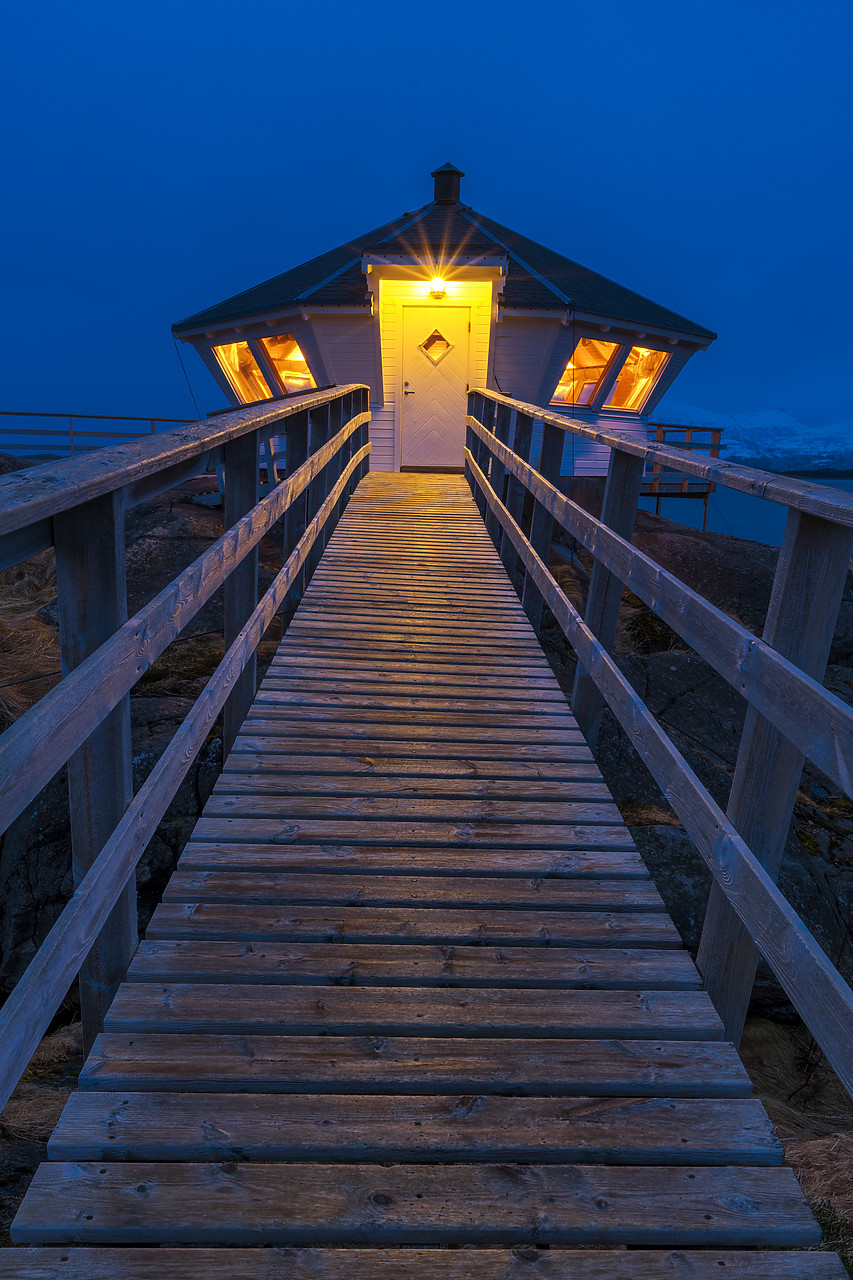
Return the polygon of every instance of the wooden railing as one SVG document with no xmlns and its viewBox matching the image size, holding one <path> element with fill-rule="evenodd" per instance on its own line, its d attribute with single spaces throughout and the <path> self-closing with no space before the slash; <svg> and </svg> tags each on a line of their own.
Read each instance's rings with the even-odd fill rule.
<svg viewBox="0 0 853 1280">
<path fill-rule="evenodd" d="M 703 531 L 707 526 L 710 495 L 715 492 L 715 482 L 677 472 L 656 456 L 647 467 L 641 492 L 643 496 L 654 496 L 656 514 L 660 516 L 662 500 L 668 497 L 697 499 L 703 502 Z M 649 426 L 650 438 L 660 445 L 674 444 L 680 450 L 697 451 L 714 458 L 719 458 L 722 432 L 720 428 L 700 427 L 660 423 Z"/>
<path fill-rule="evenodd" d="M 740 1039 L 760 950 L 848 1091 L 853 1092 L 853 993 L 775 883 L 806 756 L 850 795 L 853 790 L 853 711 L 821 685 L 853 547 L 853 496 L 663 445 L 644 444 L 613 431 L 600 430 L 485 390 L 470 393 L 467 426 L 466 471 L 486 523 L 512 578 L 520 562 L 524 572 L 523 605 L 537 630 L 546 604 L 579 656 L 572 709 L 590 744 L 595 743 L 603 702 L 608 703 L 714 876 L 698 958 L 705 984 L 733 1041 Z M 788 516 L 764 632 L 760 640 L 631 544 L 631 536 L 645 468 L 649 462 L 786 505 Z M 748 708 L 727 813 L 723 813 L 611 657 L 624 583 L 747 700 Z M 611 449 L 601 520 L 559 492 L 559 470 L 567 431 L 606 445 Z M 555 521 L 592 554 L 593 566 L 583 619 L 548 571 L 548 559 Z M 544 426 L 538 470 L 530 462 L 533 423 Z M 525 495 L 533 496 L 531 521 L 522 529 Z"/>
<path fill-rule="evenodd" d="M 60 427 L 18 427 L 0 426 L 3 447 L 24 450 L 28 455 L 43 453 L 54 455 L 67 452 L 72 456 L 124 440 L 132 440 L 156 433 L 158 423 L 169 427 L 176 424 L 186 425 L 190 419 L 116 415 L 0 410 L 0 419 L 21 418 L 45 420 L 60 420 L 67 425 Z M 147 423 L 145 428 L 119 428 L 113 431 L 80 429 L 80 422 Z"/>
<path fill-rule="evenodd" d="M 55 546 L 63 680 L 0 737 L 0 812 L 5 830 L 67 761 L 75 889 L 72 897 L 0 1013 L 0 1109 L 7 1099 L 78 971 L 85 1047 L 89 1048 L 137 944 L 134 868 L 222 710 L 226 754 L 255 696 L 257 645 L 280 607 L 298 596 L 353 489 L 369 466 L 367 387 L 349 385 L 246 409 L 91 455 L 9 475 L 0 481 L 0 566 L 7 566 L 49 546 Z M 132 618 L 126 617 L 124 509 L 218 465 L 225 469 L 225 534 Z M 132 795 L 129 690 L 220 587 L 224 586 L 225 656 L 136 796 Z M 284 434 L 287 440 L 287 477 L 259 502 L 259 447 L 267 438 Z M 284 516 L 284 566 L 258 602 L 258 542 Z"/>
</svg>

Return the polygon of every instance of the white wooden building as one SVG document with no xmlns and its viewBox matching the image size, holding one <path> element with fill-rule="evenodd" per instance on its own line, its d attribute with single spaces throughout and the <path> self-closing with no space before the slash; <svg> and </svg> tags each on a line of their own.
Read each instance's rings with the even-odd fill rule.
<svg viewBox="0 0 853 1280">
<path fill-rule="evenodd" d="M 714 341 L 714 333 L 469 208 L 460 200 L 461 171 L 447 163 L 433 172 L 435 197 L 427 205 L 172 326 L 177 338 L 194 346 L 232 405 L 244 404 L 318 385 L 364 381 L 371 389 L 372 468 L 461 468 L 467 387 L 483 385 L 588 422 L 608 423 L 645 439 L 649 415 L 692 355 Z M 607 451 L 569 438 L 563 474 L 594 475 L 604 473 Z"/>
</svg>

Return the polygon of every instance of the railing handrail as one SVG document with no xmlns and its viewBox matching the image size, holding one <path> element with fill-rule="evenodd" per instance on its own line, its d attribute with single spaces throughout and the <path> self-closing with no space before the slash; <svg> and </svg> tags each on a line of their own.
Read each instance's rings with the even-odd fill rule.
<svg viewBox="0 0 853 1280">
<path fill-rule="evenodd" d="M 853 528 L 853 495 L 817 483 L 785 477 L 755 468 L 718 459 L 701 462 L 688 450 L 653 442 L 645 443 L 614 428 L 599 428 L 530 403 L 519 401 L 488 388 L 474 388 L 469 394 L 484 396 L 496 404 L 525 414 L 536 420 L 616 451 L 651 461 L 659 460 L 670 464 L 675 470 L 809 514 Z"/>
<path fill-rule="evenodd" d="M 848 520 L 790 518 L 763 640 L 756 637 L 633 545 L 629 538 L 642 482 L 644 450 L 631 448 L 628 467 L 614 464 L 627 453 L 614 440 L 601 520 L 570 500 L 557 488 L 563 439 L 557 430 L 543 436 L 541 472 L 510 446 L 510 408 L 515 409 L 521 451 L 529 455 L 532 439 L 532 407 L 486 390 L 470 396 L 466 470 L 508 570 L 520 559 L 525 571 L 524 603 L 536 626 L 542 605 L 547 605 L 578 654 L 579 666 L 574 695 L 575 715 L 593 742 L 599 715 L 584 683 L 588 681 L 607 703 L 650 770 L 714 877 L 700 959 L 709 989 L 733 1038 L 738 1039 L 755 965 L 719 904 L 732 911 L 738 928 L 759 948 L 846 1088 L 853 1093 L 853 992 L 774 883 L 804 757 L 810 757 L 849 794 L 853 793 L 853 711 L 820 684 L 853 542 Z M 722 811 L 610 656 L 624 583 L 750 702 L 728 814 Z M 581 617 L 549 571 L 547 562 L 554 520 L 594 556 L 585 620 Z M 768 799 L 757 820 L 765 820 L 768 834 L 743 835 L 744 803 L 751 785 L 762 787 Z M 810 603 L 792 623 L 803 631 L 792 649 L 804 655 L 795 661 L 773 647 L 777 634 L 786 643 L 785 622 L 797 592 Z M 534 497 L 529 536 L 521 528 L 524 492 Z M 822 578 L 811 596 L 801 594 L 812 576 Z M 749 770 L 760 771 L 754 784 Z"/>
<path fill-rule="evenodd" d="M 125 446 L 111 451 L 100 483 L 70 495 L 63 492 L 52 512 L 58 566 L 60 633 L 64 667 L 72 666 L 65 678 L 0 736 L 0 788 L 3 794 L 3 830 L 68 761 L 75 877 L 75 892 L 0 1012 L 0 1109 L 4 1105 L 77 972 L 97 955 L 84 991 L 84 1038 L 88 1048 L 135 948 L 135 896 L 127 909 L 136 865 L 223 708 L 225 737 L 232 739 L 255 695 L 254 663 L 257 646 L 276 613 L 310 572 L 318 551 L 369 463 L 368 388 L 350 384 L 267 411 L 237 412 L 204 434 L 196 430 L 159 453 L 161 477 L 173 477 L 176 462 L 206 456 L 211 434 L 224 454 L 226 532 L 130 620 L 120 622 L 124 588 L 123 540 L 125 472 L 117 473 L 115 460 L 128 456 Z M 135 798 L 130 787 L 129 690 L 220 587 L 224 587 L 225 655 Z M 286 418 L 291 474 L 258 501 L 258 450 L 264 431 L 278 431 Z M 285 518 L 285 564 L 259 602 L 257 596 L 257 545 L 266 532 Z M 75 461 L 65 472 L 88 475 L 82 463 Z M 105 570 L 105 583 L 92 570 L 93 565 Z M 34 519 L 44 521 L 44 504 Z"/>
<path fill-rule="evenodd" d="M 100 450 L 96 453 L 68 459 L 0 477 L 0 537 L 19 531 L 97 497 L 128 487 L 187 462 L 191 463 L 249 433 L 259 430 L 261 441 L 289 417 L 331 402 L 350 392 L 366 389 L 364 384 L 346 384 L 321 392 L 309 392 L 291 399 L 270 402 L 270 407 L 259 406 L 235 410 L 212 420 L 196 421 L 168 431 Z"/>
<path fill-rule="evenodd" d="M 167 422 L 177 424 L 184 424 L 195 421 L 191 418 L 185 417 L 179 418 L 165 417 L 158 415 L 146 415 L 92 414 L 76 412 L 67 413 L 30 411 L 0 410 L 0 416 L 50 418 L 86 420 L 122 421 Z"/>
</svg>

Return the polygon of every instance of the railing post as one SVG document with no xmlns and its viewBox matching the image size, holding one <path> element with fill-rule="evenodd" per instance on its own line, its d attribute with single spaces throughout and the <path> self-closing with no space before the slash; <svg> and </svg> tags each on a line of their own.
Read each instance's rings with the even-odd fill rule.
<svg viewBox="0 0 853 1280">
<path fill-rule="evenodd" d="M 369 414 L 369 392 L 365 387 L 355 393 L 353 403 L 353 412 L 359 414 Z M 354 449 L 359 450 L 369 443 L 369 422 L 364 422 L 357 432 L 354 441 Z M 362 461 L 354 474 L 354 482 L 353 489 L 355 489 L 370 469 L 370 459 L 367 455 Z"/>
<path fill-rule="evenodd" d="M 127 620 L 123 493 L 119 490 L 52 517 L 56 552 L 60 641 L 63 676 L 78 666 Z M 133 797 L 130 699 L 127 693 L 68 762 L 68 777 L 74 885 L 78 885 L 124 814 Z M 126 886 L 82 968 L 79 976 L 84 1053 L 88 1053 L 102 1028 L 105 1015 L 118 986 L 125 976 L 138 941 L 135 879 Z"/>
<path fill-rule="evenodd" d="M 551 484 L 558 487 L 565 436 L 565 431 L 546 421 L 543 424 L 543 436 L 539 472 Z M 553 517 L 539 501 L 534 501 L 529 540 L 533 548 L 543 561 L 548 565 L 553 534 Z M 521 603 L 536 633 L 540 631 L 543 605 L 543 599 L 530 574 L 526 572 Z"/>
<path fill-rule="evenodd" d="M 258 433 L 253 431 L 226 444 L 223 451 L 225 478 L 224 509 L 224 528 L 229 529 L 258 503 L 259 488 L 259 448 Z M 223 589 L 225 650 L 230 647 L 258 602 L 258 550 L 256 546 L 227 577 Z M 236 682 L 223 708 L 223 761 L 228 756 L 255 697 L 256 689 L 256 657 L 254 653 Z"/>
<path fill-rule="evenodd" d="M 337 435 L 344 424 L 344 408 L 342 396 L 329 403 L 330 423 L 330 439 Z M 324 470 L 327 474 L 327 493 L 333 488 L 342 471 L 342 461 L 340 452 L 336 452 Z M 336 503 L 333 508 L 325 525 L 321 545 L 325 548 L 336 527 L 341 511 L 340 503 Z"/>
<path fill-rule="evenodd" d="M 491 430 L 495 407 L 493 402 L 482 393 L 474 393 L 472 415 L 487 430 Z M 478 435 L 474 435 L 472 453 L 474 460 L 486 476 L 488 476 L 490 455 L 486 445 Z M 489 528 L 488 508 L 484 496 L 476 485 L 474 491 L 474 499 L 487 526 Z"/>
<path fill-rule="evenodd" d="M 329 441 L 331 431 L 330 420 L 330 407 L 328 402 L 311 410 L 309 416 L 309 442 L 311 456 Z M 328 463 L 323 468 L 309 487 L 308 509 L 307 514 L 309 520 L 313 518 L 324 502 L 330 487 Z M 321 530 L 315 543 L 308 556 L 305 569 L 305 580 L 307 585 L 313 575 L 323 550 L 323 531 Z"/>
<path fill-rule="evenodd" d="M 525 463 L 529 462 L 533 430 L 533 417 L 517 410 L 513 443 L 513 450 Z M 526 489 L 522 481 L 510 474 L 508 482 L 506 504 L 508 512 L 517 523 L 521 525 L 523 514 Z M 502 542 L 501 557 L 505 569 L 511 581 L 515 581 L 518 556 L 512 540 L 506 537 Z"/>
<path fill-rule="evenodd" d="M 511 424 L 512 410 L 510 405 L 501 403 L 496 406 L 494 429 L 495 437 L 508 446 Z M 504 503 L 506 468 L 502 462 L 493 456 L 491 467 L 491 483 L 497 494 L 500 501 Z M 496 516 L 489 516 L 494 527 L 489 529 L 489 520 L 487 526 L 497 549 L 500 553 L 503 539 L 503 530 Z"/>
<path fill-rule="evenodd" d="M 777 566 L 763 637 L 774 649 L 817 680 L 823 679 L 853 546 L 853 529 L 791 509 Z M 778 875 L 805 758 L 772 724 L 749 706 L 740 745 L 727 814 L 749 847 L 774 880 Z M 736 1044 L 740 1040 L 754 982 L 759 952 L 716 882 L 712 885 L 697 960 L 706 988 L 726 1028 L 726 1035 Z"/>
<path fill-rule="evenodd" d="M 602 522 L 623 538 L 630 541 L 635 523 L 645 464 L 645 458 L 616 449 L 611 451 L 601 515 Z M 598 560 L 594 560 L 584 617 L 586 623 L 608 651 L 613 651 L 623 587 L 623 583 Z M 597 686 L 580 662 L 577 667 L 572 698 L 572 711 L 590 747 L 594 747 L 597 740 L 604 700 Z"/>
<path fill-rule="evenodd" d="M 286 446 L 286 475 L 291 477 L 308 458 L 309 410 L 302 410 L 287 418 L 285 422 Z M 307 492 L 303 491 L 291 505 L 285 516 L 284 561 L 288 559 L 305 531 L 307 523 Z M 284 606 L 285 612 L 295 609 L 302 597 L 305 578 L 303 569 L 294 580 L 286 597 Z"/>
</svg>

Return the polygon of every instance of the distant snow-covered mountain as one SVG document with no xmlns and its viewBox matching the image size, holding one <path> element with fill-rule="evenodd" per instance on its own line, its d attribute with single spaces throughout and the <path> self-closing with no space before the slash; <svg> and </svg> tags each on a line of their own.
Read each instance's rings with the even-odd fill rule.
<svg viewBox="0 0 853 1280">
<path fill-rule="evenodd" d="M 733 414 L 715 413 L 665 398 L 652 415 L 652 423 L 672 424 L 722 428 L 722 454 L 726 459 L 777 471 L 798 471 L 826 469 L 853 470 L 853 418 L 820 427 L 807 426 L 781 410 L 773 409 Z"/>
</svg>

